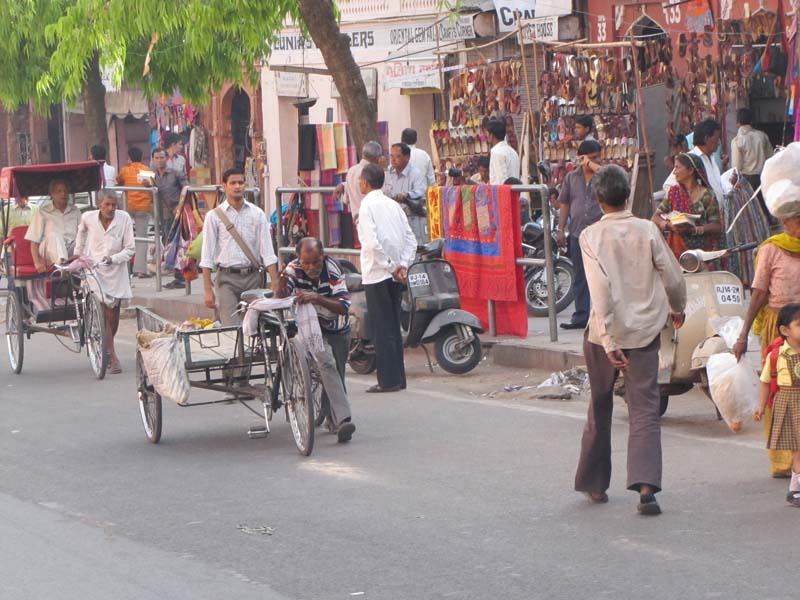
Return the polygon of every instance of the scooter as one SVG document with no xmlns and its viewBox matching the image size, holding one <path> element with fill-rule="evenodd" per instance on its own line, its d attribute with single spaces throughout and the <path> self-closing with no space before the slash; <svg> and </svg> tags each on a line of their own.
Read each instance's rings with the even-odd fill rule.
<svg viewBox="0 0 800 600">
<path fill-rule="evenodd" d="M 724 340 L 717 335 L 710 323 L 711 319 L 718 317 L 745 317 L 744 292 L 741 280 L 734 274 L 724 271 L 707 271 L 706 263 L 756 248 L 759 243 L 749 243 L 734 248 L 716 251 L 688 250 L 681 255 L 679 261 L 684 273 L 687 291 L 686 320 L 678 331 L 670 324 L 662 331 L 659 358 L 660 415 L 666 412 L 670 396 L 686 393 L 697 383 L 710 400 L 710 394 L 706 366 L 710 356 L 729 350 Z"/>
<path fill-rule="evenodd" d="M 565 256 L 561 255 L 556 237 L 551 226 L 550 234 L 553 241 L 552 246 L 554 254 L 554 282 L 556 286 L 556 312 L 560 313 L 571 304 L 574 298 L 574 267 L 572 261 Z M 548 317 L 547 282 L 545 267 L 526 266 L 524 270 L 525 288 L 525 295 L 529 314 L 536 317 Z M 541 217 L 537 222 L 530 222 L 523 226 L 522 233 L 522 245 L 524 258 L 544 258 L 544 239 L 545 233 Z"/>
<path fill-rule="evenodd" d="M 481 344 L 477 334 L 483 332 L 479 319 L 474 315 L 461 309 L 460 294 L 455 272 L 450 263 L 441 258 L 445 240 L 438 239 L 418 248 L 417 260 L 408 269 L 408 285 L 401 302 L 401 326 L 405 347 L 413 348 L 421 346 L 425 351 L 429 367 L 433 373 L 433 366 L 425 344 L 433 342 L 437 362 L 445 371 L 455 374 L 464 374 L 475 368 L 482 358 Z M 373 329 L 369 321 L 366 301 L 360 273 L 346 273 L 345 278 L 351 297 L 350 311 L 352 338 L 348 363 L 358 374 L 369 374 L 375 370 L 376 364 Z"/>
</svg>

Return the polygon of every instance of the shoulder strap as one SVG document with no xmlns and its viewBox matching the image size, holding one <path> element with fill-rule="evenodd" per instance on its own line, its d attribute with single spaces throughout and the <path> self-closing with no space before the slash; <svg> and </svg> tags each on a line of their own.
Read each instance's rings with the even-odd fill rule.
<svg viewBox="0 0 800 600">
<path fill-rule="evenodd" d="M 218 206 L 214 211 L 220 219 L 228 232 L 232 236 L 234 240 L 250 261 L 253 266 L 260 268 L 262 267 L 261 263 L 256 257 L 249 245 L 244 241 L 239 233 L 225 214 L 221 206 Z"/>
</svg>

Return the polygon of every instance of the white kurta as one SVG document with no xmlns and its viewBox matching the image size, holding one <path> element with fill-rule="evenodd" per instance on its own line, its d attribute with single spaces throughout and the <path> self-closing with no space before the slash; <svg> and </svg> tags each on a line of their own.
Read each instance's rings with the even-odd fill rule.
<svg viewBox="0 0 800 600">
<path fill-rule="evenodd" d="M 55 207 L 51 201 L 46 201 L 32 217 L 25 238 L 31 242 L 40 244 L 39 249 L 39 254 L 48 264 L 58 264 L 69 258 L 73 249 L 81 216 L 79 209 L 72 204 L 68 204 L 63 212 Z"/>
<path fill-rule="evenodd" d="M 105 257 L 110 257 L 112 265 L 99 265 L 94 269 L 95 278 L 89 278 L 90 284 L 95 292 L 102 298 L 104 303 L 113 306 L 120 299 L 132 297 L 128 267 L 128 263 L 135 253 L 135 245 L 132 219 L 126 211 L 117 210 L 113 219 L 106 230 L 100 221 L 100 210 L 83 213 L 78 231 L 74 254 L 81 256 L 87 256 L 95 262 L 99 262 Z"/>
</svg>

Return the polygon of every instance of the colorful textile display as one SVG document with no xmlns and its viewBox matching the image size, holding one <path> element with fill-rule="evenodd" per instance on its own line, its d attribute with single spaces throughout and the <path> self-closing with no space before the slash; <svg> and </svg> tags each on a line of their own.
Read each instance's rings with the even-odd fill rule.
<svg viewBox="0 0 800 600">
<path fill-rule="evenodd" d="M 462 306 L 479 316 L 484 327 L 488 327 L 487 300 L 495 300 L 497 333 L 526 337 L 528 321 L 524 292 L 523 270 L 514 260 L 522 256 L 519 194 L 512 193 L 510 186 L 479 186 L 444 187 L 441 192 L 446 257 L 455 269 L 462 297 Z"/>
<path fill-rule="evenodd" d="M 358 163 L 357 149 L 355 143 L 352 132 L 352 127 L 348 124 L 346 124 L 347 146 L 347 155 L 348 165 L 352 166 Z"/>
<path fill-rule="evenodd" d="M 336 146 L 334 134 L 334 123 L 325 123 L 317 125 L 317 146 L 319 154 L 320 170 L 329 170 L 337 168 Z"/>
<path fill-rule="evenodd" d="M 345 174 L 349 168 L 346 127 L 344 123 L 336 123 L 334 126 L 334 135 L 335 151 L 337 164 L 336 173 L 339 174 Z"/>
<path fill-rule="evenodd" d="M 769 236 L 769 225 L 758 200 L 753 200 L 740 216 L 730 233 L 726 233 L 726 247 L 731 248 L 745 243 L 760 242 Z M 753 195 L 753 190 L 747 180 L 742 177 L 737 185 L 728 197 L 728 201 L 723 202 L 723 224 L 729 224 Z M 752 283 L 754 278 L 754 251 L 736 253 L 729 257 L 730 262 L 729 266 L 731 271 L 740 277 L 745 286 L 749 287 Z"/>
<path fill-rule="evenodd" d="M 427 195 L 427 207 L 429 230 L 430 239 L 432 240 L 444 237 L 444 232 L 442 220 L 442 205 L 441 192 L 442 188 L 438 187 L 429 187 Z"/>
</svg>

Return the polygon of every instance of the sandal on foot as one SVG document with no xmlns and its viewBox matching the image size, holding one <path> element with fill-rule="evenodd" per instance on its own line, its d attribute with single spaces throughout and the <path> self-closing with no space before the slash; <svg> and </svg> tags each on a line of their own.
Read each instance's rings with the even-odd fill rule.
<svg viewBox="0 0 800 600">
<path fill-rule="evenodd" d="M 598 504 L 606 503 L 610 500 L 606 492 L 583 492 L 586 497 L 593 503 Z"/>
<path fill-rule="evenodd" d="M 640 514 L 646 516 L 653 516 L 661 514 L 661 510 L 654 494 L 648 494 L 644 495 L 640 495 L 640 500 L 637 509 Z"/>
</svg>

